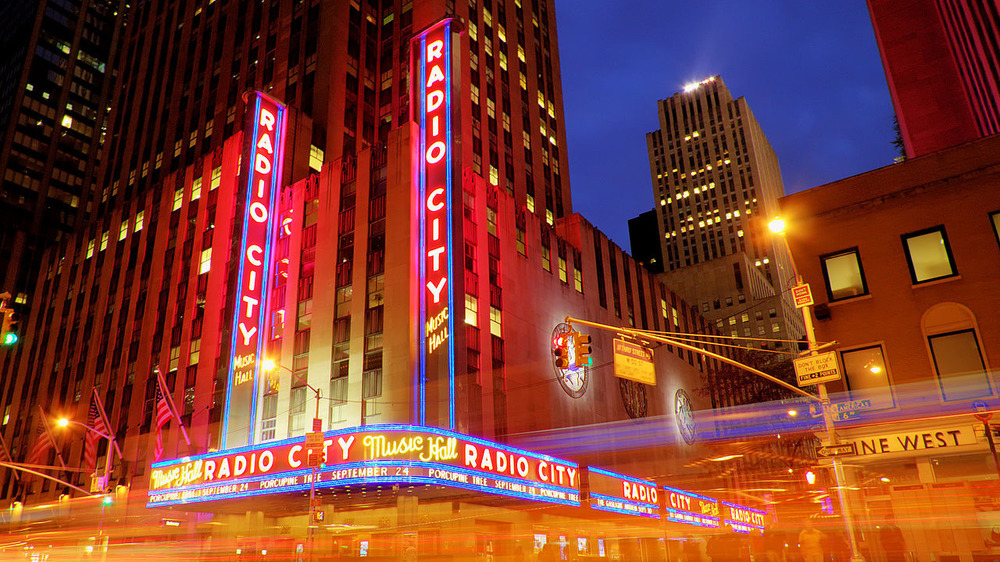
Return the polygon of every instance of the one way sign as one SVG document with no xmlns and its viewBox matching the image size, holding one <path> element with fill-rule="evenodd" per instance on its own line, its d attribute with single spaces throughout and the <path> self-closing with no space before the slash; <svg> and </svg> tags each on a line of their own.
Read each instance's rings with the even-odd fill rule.
<svg viewBox="0 0 1000 562">
<path fill-rule="evenodd" d="M 839 456 L 856 455 L 855 443 L 847 443 L 833 446 L 819 446 L 816 451 L 818 457 L 827 458 Z"/>
</svg>

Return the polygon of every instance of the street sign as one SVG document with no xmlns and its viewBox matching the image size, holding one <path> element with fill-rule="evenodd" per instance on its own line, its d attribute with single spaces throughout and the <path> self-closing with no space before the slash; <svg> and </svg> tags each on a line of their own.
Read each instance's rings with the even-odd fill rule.
<svg viewBox="0 0 1000 562">
<path fill-rule="evenodd" d="M 841 376 L 836 352 L 827 352 L 793 359 L 793 364 L 797 381 L 799 387 L 832 381 L 840 380 Z"/>
<path fill-rule="evenodd" d="M 841 412 L 863 410 L 872 409 L 871 399 L 864 399 L 862 400 L 853 400 L 842 402 L 834 403 L 830 405 L 831 410 L 835 412 Z"/>
<path fill-rule="evenodd" d="M 651 385 L 656 385 L 655 369 L 652 359 L 652 352 L 643 346 L 622 340 L 617 339 L 613 340 L 614 373 L 616 377 L 628 379 Z"/>
<path fill-rule="evenodd" d="M 833 421 L 844 421 L 853 420 L 858 418 L 858 411 L 844 411 L 842 412 L 834 412 L 831 417 Z"/>
<path fill-rule="evenodd" d="M 308 449 L 314 449 L 319 450 L 323 448 L 324 434 L 321 432 L 307 432 L 305 441 L 304 446 Z"/>
<path fill-rule="evenodd" d="M 829 446 L 823 446 L 817 447 L 816 452 L 817 456 L 825 458 L 840 456 L 857 455 L 854 442 L 844 444 Z"/>
<path fill-rule="evenodd" d="M 320 467 L 322 463 L 321 460 L 321 454 L 318 452 L 309 452 L 307 456 L 307 460 L 306 465 L 309 467 Z"/>
<path fill-rule="evenodd" d="M 313 432 L 322 432 L 323 428 L 323 422 L 321 418 L 314 418 L 313 421 L 312 428 Z"/>
<path fill-rule="evenodd" d="M 802 308 L 808 306 L 812 306 L 814 302 L 809 284 L 804 282 L 803 284 L 794 286 L 791 288 L 794 301 L 796 308 Z"/>
</svg>

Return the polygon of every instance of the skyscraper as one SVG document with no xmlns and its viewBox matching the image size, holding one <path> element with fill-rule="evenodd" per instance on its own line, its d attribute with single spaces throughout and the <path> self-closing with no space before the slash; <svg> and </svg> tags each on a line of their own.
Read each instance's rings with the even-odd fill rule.
<svg viewBox="0 0 1000 562">
<path fill-rule="evenodd" d="M 94 172 L 100 161 L 99 148 L 103 141 L 108 97 L 113 83 L 111 71 L 125 3 L 121 0 L 16 0 L 0 4 L 0 170 L 4 170 L 0 186 L 0 291 L 10 291 L 21 306 L 26 304 L 30 286 L 38 272 L 41 249 L 64 236 L 92 211 L 87 202 Z"/>
<path fill-rule="evenodd" d="M 907 158 L 915 157 L 1000 132 L 1000 9 L 994 0 L 867 0 Z"/>
<path fill-rule="evenodd" d="M 686 86 L 683 91 L 658 102 L 660 129 L 646 135 L 665 282 L 698 306 L 723 334 L 758 339 L 798 340 L 802 333 L 801 323 L 785 292 L 794 274 L 787 248 L 770 234 L 766 224 L 777 212 L 777 198 L 784 194 L 777 158 L 744 98 L 734 99 L 719 76 Z"/>
<path fill-rule="evenodd" d="M 0 380 L 9 423 L 1 428 L 18 457 L 33 439 L 27 429 L 39 411 L 81 411 L 96 387 L 127 461 L 119 475 L 146 484 L 159 366 L 165 395 L 172 398 L 194 441 L 190 448 L 167 430 L 163 445 L 168 457 L 300 437 L 317 417 L 322 430 L 415 423 L 502 441 L 519 432 L 689 411 L 701 402 L 692 390 L 716 372 L 714 362 L 678 348 L 656 356 L 675 383 L 656 387 L 592 373 L 588 366 L 556 370 L 553 359 L 554 331 L 573 312 L 597 321 L 652 330 L 709 331 L 702 317 L 580 216 L 570 214 L 553 2 L 398 2 L 306 1 L 181 3 L 155 0 L 131 8 L 100 189 L 96 217 L 45 255 L 36 317 L 26 325 L 21 351 Z M 610 357 L 611 333 L 596 333 L 593 346 Z M 729 405 L 748 389 L 715 385 Z M 680 440 L 693 447 L 689 423 Z M 320 392 L 324 401 L 316 411 L 311 400 Z M 265 358 L 278 366 L 265 373 Z"/>
<path fill-rule="evenodd" d="M 549 223 L 571 212 L 554 10 L 551 0 L 490 3 L 444 0 L 375 2 L 354 0 L 246 2 L 216 1 L 198 4 L 158 0 L 137 4 L 123 48 L 122 86 L 113 105 L 114 122 L 99 198 L 100 209 L 130 199 L 167 175 L 218 149 L 243 121 L 242 93 L 250 89 L 262 90 L 292 106 L 291 126 L 299 131 L 292 142 L 307 148 L 309 156 L 293 160 L 289 181 L 297 180 L 326 160 L 352 156 L 368 147 L 385 146 L 390 130 L 406 123 L 411 112 L 410 37 L 444 15 L 454 15 L 469 25 L 462 44 L 469 49 L 468 69 L 461 75 L 462 102 L 467 118 L 462 124 L 463 147 L 473 171 L 500 187 Z"/>
</svg>

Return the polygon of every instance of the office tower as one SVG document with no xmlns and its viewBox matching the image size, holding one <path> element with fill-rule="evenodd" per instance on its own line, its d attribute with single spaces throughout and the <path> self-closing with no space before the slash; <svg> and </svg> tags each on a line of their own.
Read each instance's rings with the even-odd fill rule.
<svg viewBox="0 0 1000 562">
<path fill-rule="evenodd" d="M 786 290 L 794 276 L 786 246 L 771 234 L 766 223 L 777 214 L 777 200 L 784 192 L 777 158 L 744 98 L 734 99 L 720 78 L 716 76 L 686 86 L 683 91 L 658 102 L 659 129 L 646 135 L 665 282 L 698 306 L 724 335 L 755 338 L 758 345 L 770 345 L 762 339 L 797 340 L 803 333 L 797 312 L 790 304 Z M 769 347 L 787 346 L 773 341 Z"/>
<path fill-rule="evenodd" d="M 653 387 L 580 368 L 556 370 L 553 359 L 554 331 L 573 313 L 613 325 L 688 332 L 711 330 L 700 315 L 582 218 L 569 212 L 553 2 L 421 2 L 279 1 L 268 3 L 215 0 L 197 3 L 149 2 L 132 7 L 123 55 L 97 217 L 45 255 L 39 313 L 25 328 L 23 350 L 1 390 L 10 422 L 2 428 L 17 458 L 31 445 L 39 411 L 86 412 L 96 388 L 125 456 L 114 475 L 145 487 L 150 473 L 159 370 L 193 441 L 189 448 L 172 425 L 163 442 L 167 458 L 299 437 L 318 419 L 322 431 L 387 424 L 419 424 L 500 441 L 534 430 L 688 412 L 705 402 L 693 390 L 715 374 L 715 363 L 679 348 L 656 355 L 671 383 Z M 676 463 L 696 449 L 689 424 L 668 432 L 684 443 L 682 453 L 620 456 L 646 471 Z M 275 183 L 265 197 L 248 175 L 267 172 Z M 597 333 L 593 345 L 610 359 L 612 333 Z M 249 226 L 271 220 L 274 230 L 250 235 Z M 80 445 L 70 443 L 67 457 L 80 459 Z M 244 419 L 227 414 L 242 400 Z M 250 382 L 260 386 L 250 394 L 234 387 Z M 313 401 L 318 389 L 323 399 L 317 416 Z M 264 359 L 274 360 L 276 371 L 264 370 Z"/>
<path fill-rule="evenodd" d="M 94 171 L 99 162 L 99 150 L 104 134 L 108 95 L 113 85 L 111 70 L 125 2 L 117 0 L 14 0 L 0 4 L 0 170 L 4 170 L 0 185 L 0 292 L 11 291 L 22 310 L 26 309 L 32 281 L 38 272 L 40 252 L 51 243 L 59 240 L 93 210 L 86 204 Z"/>
<path fill-rule="evenodd" d="M 628 226 L 631 255 L 652 273 L 663 273 L 660 239 L 657 226 L 658 222 L 656 211 L 652 209 L 628 220 Z"/>
<path fill-rule="evenodd" d="M 290 181 L 299 180 L 326 160 L 353 156 L 368 147 L 385 146 L 390 130 L 407 123 L 411 110 L 410 37 L 445 15 L 454 15 L 469 26 L 461 41 L 469 56 L 462 71 L 463 147 L 473 171 L 502 188 L 549 223 L 571 212 L 554 8 L 551 0 L 499 2 L 329 0 L 256 2 L 156 0 L 136 4 L 124 45 L 119 94 L 113 106 L 113 125 L 99 199 L 100 209 L 130 199 L 170 173 L 220 149 L 223 141 L 243 122 L 242 94 L 252 88 L 264 91 L 292 107 L 291 127 L 302 129 L 292 141 L 309 148 L 309 156 L 293 159 Z"/>
<path fill-rule="evenodd" d="M 907 157 L 919 156 L 1000 132 L 1000 9 L 994 0 L 868 0 L 868 6 Z"/>
</svg>

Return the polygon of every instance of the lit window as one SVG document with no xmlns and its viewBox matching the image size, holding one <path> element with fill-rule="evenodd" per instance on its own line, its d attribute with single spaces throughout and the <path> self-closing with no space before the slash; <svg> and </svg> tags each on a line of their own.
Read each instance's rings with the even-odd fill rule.
<svg viewBox="0 0 1000 562">
<path fill-rule="evenodd" d="M 466 293 L 465 302 L 465 323 L 473 326 L 477 326 L 478 306 L 478 301 L 477 297 L 467 294 Z"/>
<path fill-rule="evenodd" d="M 943 226 L 937 226 L 932 228 L 901 236 L 913 283 L 920 283 L 955 276 L 957 272 L 952 256 L 945 231 Z"/>
<path fill-rule="evenodd" d="M 73 124 L 73 120 L 72 117 L 68 115 L 64 115 L 61 122 L 62 127 L 71 128 Z"/>
<path fill-rule="evenodd" d="M 857 247 L 819 257 L 822 263 L 828 297 L 831 302 L 868 294 L 868 289 L 865 278 L 858 249 Z"/>
<path fill-rule="evenodd" d="M 502 337 L 502 313 L 500 309 L 491 306 L 490 311 L 490 331 L 493 336 Z"/>
<path fill-rule="evenodd" d="M 105 230 L 102 234 L 101 239 L 99 250 L 103 251 L 107 248 L 109 236 L 109 232 Z"/>
<path fill-rule="evenodd" d="M 139 211 L 135 218 L 135 226 L 134 231 L 137 232 L 142 230 L 144 226 L 144 211 Z"/>
<path fill-rule="evenodd" d="M 781 330 L 780 324 L 776 323 L 772 323 L 772 333 L 779 333 Z"/>
<path fill-rule="evenodd" d="M 576 291 L 583 294 L 583 284 L 582 271 L 578 267 L 574 267 L 574 286 Z"/>
<path fill-rule="evenodd" d="M 205 248 L 201 253 L 201 258 L 199 271 L 199 275 L 204 274 L 210 271 L 211 266 L 211 262 L 212 248 Z"/>
<path fill-rule="evenodd" d="M 324 162 L 325 156 L 324 151 L 315 145 L 310 145 L 309 168 L 317 172 L 321 171 L 322 166 Z"/>
<path fill-rule="evenodd" d="M 219 187 L 221 183 L 221 166 L 213 168 L 211 177 L 210 190 L 213 190 Z"/>
<path fill-rule="evenodd" d="M 119 241 L 123 240 L 127 237 L 128 233 L 128 221 L 123 221 L 120 226 L 120 229 L 118 239 Z"/>
<path fill-rule="evenodd" d="M 201 177 L 199 177 L 194 179 L 192 187 L 192 191 L 191 200 L 196 200 L 200 198 L 202 189 L 202 185 L 203 181 Z"/>
<path fill-rule="evenodd" d="M 566 259 L 560 256 L 558 259 L 559 277 L 560 281 L 565 283 L 568 282 L 567 270 L 567 266 Z"/>
<path fill-rule="evenodd" d="M 173 205 L 172 210 L 175 211 L 181 208 L 183 201 L 183 189 L 179 189 L 175 191 Z"/>
<path fill-rule="evenodd" d="M 92 257 L 94 253 L 95 245 L 95 240 L 92 239 L 88 241 L 88 242 L 86 254 L 86 259 L 88 259 Z"/>
<path fill-rule="evenodd" d="M 841 358 L 846 378 L 846 383 L 852 400 L 870 399 L 873 409 L 891 408 L 895 406 L 890 383 L 881 345 L 875 345 L 841 352 Z"/>
<path fill-rule="evenodd" d="M 551 257 L 550 259 L 551 252 L 550 248 L 546 245 L 542 245 L 542 263 L 543 267 L 546 271 L 551 272 Z"/>
</svg>

